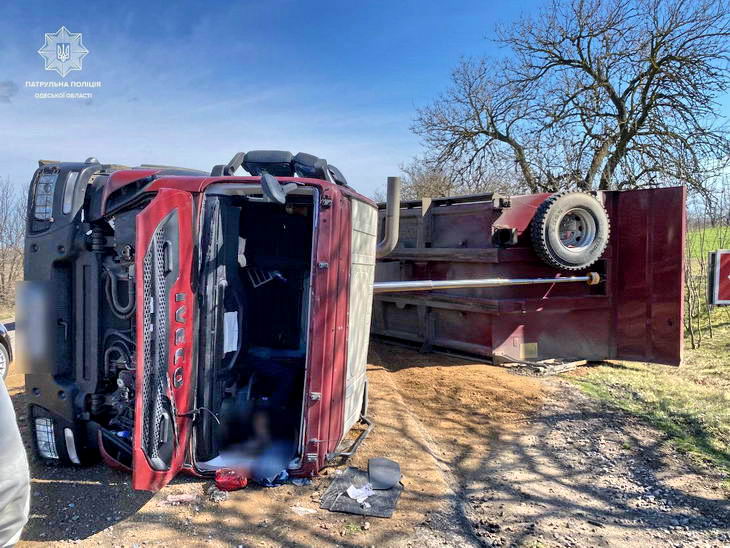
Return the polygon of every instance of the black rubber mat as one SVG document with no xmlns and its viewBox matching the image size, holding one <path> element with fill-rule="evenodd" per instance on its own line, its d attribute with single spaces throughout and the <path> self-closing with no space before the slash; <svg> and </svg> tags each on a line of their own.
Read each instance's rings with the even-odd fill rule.
<svg viewBox="0 0 730 548">
<path fill-rule="evenodd" d="M 320 508 L 332 511 L 368 516 L 388 518 L 392 516 L 403 489 L 402 482 L 389 489 L 385 490 L 376 490 L 373 495 L 369 496 L 366 501 L 370 506 L 362 505 L 349 497 L 346 491 L 351 484 L 357 488 L 363 487 L 369 480 L 367 472 L 354 467 L 348 467 L 342 474 L 336 477 L 322 497 L 320 503 Z"/>
</svg>

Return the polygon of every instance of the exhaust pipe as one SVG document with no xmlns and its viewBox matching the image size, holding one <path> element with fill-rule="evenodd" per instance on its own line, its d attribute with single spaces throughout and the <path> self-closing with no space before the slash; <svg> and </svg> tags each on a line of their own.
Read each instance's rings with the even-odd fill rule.
<svg viewBox="0 0 730 548">
<path fill-rule="evenodd" d="M 376 258 L 380 259 L 391 253 L 397 244 L 399 236 L 400 200 L 401 182 L 400 177 L 387 177 L 387 195 L 385 225 L 383 239 L 377 243 L 376 250 Z"/>
</svg>

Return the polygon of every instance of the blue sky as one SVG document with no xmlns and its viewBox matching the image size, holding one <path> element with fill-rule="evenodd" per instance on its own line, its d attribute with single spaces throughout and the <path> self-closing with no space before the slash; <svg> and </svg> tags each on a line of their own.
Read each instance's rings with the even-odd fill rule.
<svg viewBox="0 0 730 548">
<path fill-rule="evenodd" d="M 18 91 L 0 105 L 0 175 L 19 183 L 29 180 L 38 159 L 79 160 L 93 154 L 103 162 L 171 164 L 206 169 L 229 160 L 236 151 L 267 148 L 311 152 L 338 166 L 358 190 L 369 195 L 402 163 L 420 152 L 419 139 L 408 130 L 417 107 L 427 104 L 447 85 L 450 71 L 461 56 L 499 53 L 489 39 L 497 22 L 507 22 L 535 9 L 539 2 L 499 3 L 483 1 L 299 2 L 279 0 L 264 2 L 209 1 L 205 2 L 100 2 L 4 0 L 0 9 L 0 82 L 15 82 Z M 92 101 L 34 99 L 34 89 L 24 87 L 26 81 L 62 80 L 56 73 L 46 71 L 37 50 L 44 44 L 44 33 L 57 31 L 64 24 L 72 33 L 83 32 L 83 43 L 90 52 L 83 62 L 83 70 L 70 73 L 64 80 L 103 81 Z"/>
</svg>

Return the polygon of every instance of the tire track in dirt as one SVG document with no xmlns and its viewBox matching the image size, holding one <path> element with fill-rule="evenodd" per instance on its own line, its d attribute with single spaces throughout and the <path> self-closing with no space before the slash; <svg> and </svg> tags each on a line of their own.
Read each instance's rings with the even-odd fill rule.
<svg viewBox="0 0 730 548">
<path fill-rule="evenodd" d="M 464 499 L 459 496 L 458 490 L 459 480 L 445 462 L 439 455 L 441 452 L 437 443 L 423 424 L 421 419 L 412 411 L 410 402 L 406 403 L 391 373 L 379 366 L 371 366 L 369 368 L 369 379 L 374 379 L 381 390 L 386 384 L 393 395 L 389 402 L 404 412 L 408 422 L 417 435 L 418 442 L 422 449 L 431 459 L 440 475 L 440 481 L 436 485 L 442 490 L 441 501 L 424 512 L 411 534 L 402 539 L 402 543 L 411 546 L 415 544 L 428 547 L 449 545 L 468 546 L 475 546 L 479 544 L 468 520 L 464 518 L 461 509 Z M 377 350 L 371 350 L 371 361 L 381 362 Z M 405 456 L 408 463 L 417 462 L 417 455 L 411 454 Z M 406 463 L 406 468 L 411 467 Z"/>
<path fill-rule="evenodd" d="M 494 439 L 504 431 L 519 431 L 524 425 L 529 415 L 539 409 L 543 396 L 543 383 L 536 379 L 514 376 L 504 369 L 472 361 L 435 354 L 421 354 L 407 348 L 383 345 L 372 345 L 370 358 L 371 368 L 381 367 L 389 372 L 388 381 L 393 383 L 406 409 L 418 426 L 419 433 L 448 485 L 448 498 L 438 512 L 431 514 L 416 530 L 410 544 L 468 546 L 484 544 L 483 534 L 477 526 L 479 519 L 471 505 L 471 485 L 483 475 Z"/>
<path fill-rule="evenodd" d="M 553 392 L 523 430 L 503 431 L 491 449 L 481 476 L 470 481 L 468 493 L 478 534 L 487 546 L 622 546 L 727 546 L 730 541 L 730 505 L 719 486 L 722 475 L 708 468 L 699 469 L 667 442 L 664 435 L 637 418 L 585 396 L 560 379 L 550 378 L 543 381 Z"/>
</svg>

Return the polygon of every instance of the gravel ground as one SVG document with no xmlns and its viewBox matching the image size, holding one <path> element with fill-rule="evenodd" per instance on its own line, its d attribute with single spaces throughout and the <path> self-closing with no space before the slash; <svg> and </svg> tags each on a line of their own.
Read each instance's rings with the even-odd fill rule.
<svg viewBox="0 0 730 548">
<path fill-rule="evenodd" d="M 522 377 L 497 367 L 390 346 L 372 345 L 370 360 L 371 414 L 377 426 L 351 463 L 364 469 L 370 456 L 387 456 L 401 462 L 405 490 L 393 519 L 363 518 L 319 510 L 318 500 L 331 481 L 331 470 L 305 488 L 289 485 L 273 489 L 250 488 L 231 493 L 224 502 L 211 502 L 204 494 L 207 482 L 181 477 L 155 495 L 130 490 L 129 477 L 100 465 L 85 469 L 53 468 L 31 461 L 33 484 L 32 515 L 20 546 L 237 546 L 531 546 L 730 546 L 730 501 L 720 487 L 721 476 L 710 469 L 698 469 L 689 458 L 676 452 L 660 433 L 632 417 L 590 399 L 560 379 Z M 28 439 L 21 375 L 8 378 L 24 436 Z M 165 505 L 168 495 L 197 494 L 194 504 Z M 302 517 L 291 510 L 297 506 L 314 511 Z"/>
<path fill-rule="evenodd" d="M 634 418 L 588 398 L 571 386 L 555 378 L 546 381 L 554 391 L 525 429 L 502 434 L 485 457 L 483 473 L 467 482 L 464 494 L 470 520 L 476 534 L 486 546 L 730 546 L 730 502 L 720 485 L 721 475 L 708 468 L 702 469 L 668 445 L 663 435 Z"/>
</svg>

